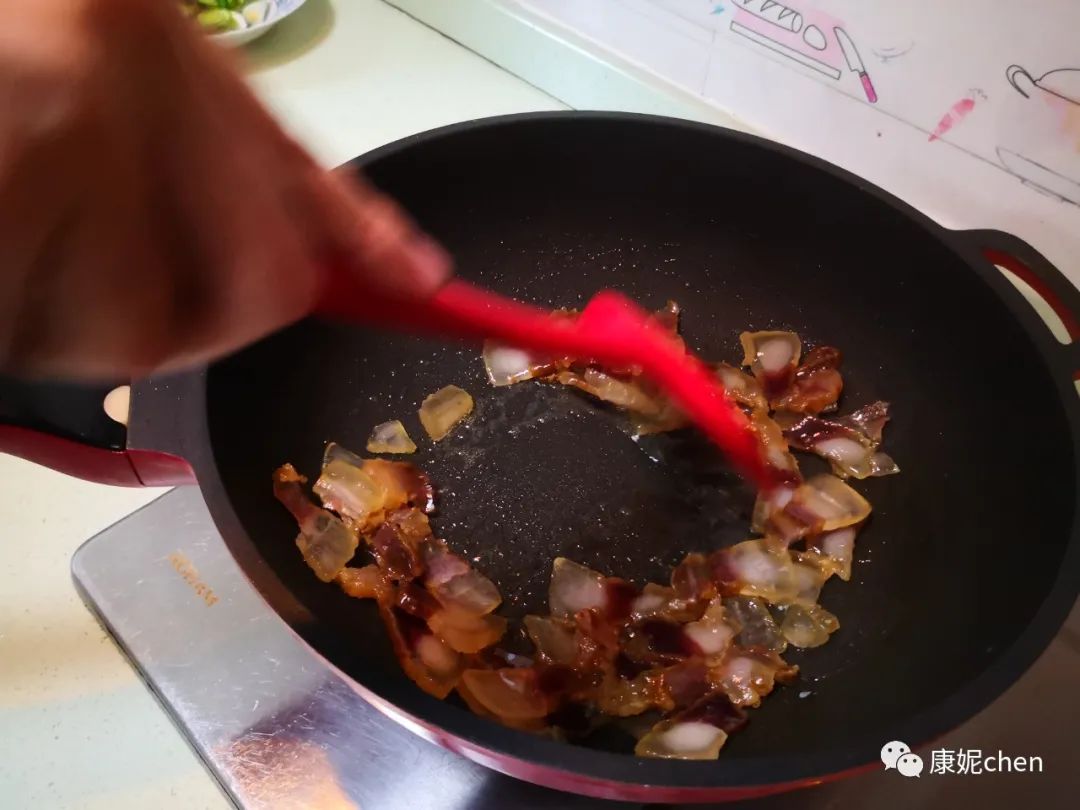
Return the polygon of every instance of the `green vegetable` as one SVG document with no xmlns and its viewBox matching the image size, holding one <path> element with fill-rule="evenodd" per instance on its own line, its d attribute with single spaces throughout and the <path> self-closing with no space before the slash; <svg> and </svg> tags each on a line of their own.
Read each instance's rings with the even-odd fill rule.
<svg viewBox="0 0 1080 810">
<path fill-rule="evenodd" d="M 197 0 L 198 4 L 208 8 L 217 9 L 236 10 L 246 4 L 247 0 Z"/>
<path fill-rule="evenodd" d="M 235 29 L 239 26 L 231 11 L 223 8 L 207 9 L 199 13 L 196 18 L 200 25 L 209 30 L 216 33 L 230 31 Z M 219 0 L 222 2 L 229 2 L 229 0 Z"/>
</svg>

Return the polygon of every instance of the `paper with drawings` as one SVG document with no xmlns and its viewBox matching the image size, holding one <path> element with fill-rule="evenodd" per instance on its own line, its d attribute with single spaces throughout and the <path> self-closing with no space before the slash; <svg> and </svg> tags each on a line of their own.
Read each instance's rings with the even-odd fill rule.
<svg viewBox="0 0 1080 810">
<path fill-rule="evenodd" d="M 892 4 L 849 0 L 518 0 L 521 4 L 564 25 L 727 110 L 769 136 L 837 164 L 873 181 L 952 228 L 997 228 L 1015 233 L 1042 251 L 1080 287 L 1080 4 L 1070 0 L 1045 0 L 1033 5 L 1012 0 L 915 0 Z"/>
</svg>

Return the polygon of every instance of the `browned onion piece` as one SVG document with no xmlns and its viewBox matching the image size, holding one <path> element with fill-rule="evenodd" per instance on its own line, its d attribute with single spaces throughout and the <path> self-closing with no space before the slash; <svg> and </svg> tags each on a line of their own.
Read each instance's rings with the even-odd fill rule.
<svg viewBox="0 0 1080 810">
<path fill-rule="evenodd" d="M 590 695 L 598 710 L 604 714 L 616 717 L 630 717 L 667 704 L 663 675 L 660 671 L 645 670 L 629 678 L 623 678 L 613 672 L 608 672 L 597 688 L 591 691 Z"/>
<path fill-rule="evenodd" d="M 512 728 L 532 732 L 543 732 L 547 727 L 546 717 L 523 719 L 511 719 L 499 716 L 488 710 L 484 704 L 477 700 L 464 680 L 460 679 L 457 684 L 456 690 L 471 712 L 479 716 Z"/>
<path fill-rule="evenodd" d="M 768 410 L 768 403 L 765 397 L 760 384 L 756 378 L 726 363 L 717 363 L 716 368 L 716 374 L 728 395 L 733 401 L 754 411 Z"/>
<path fill-rule="evenodd" d="M 416 453 L 417 447 L 406 431 L 403 424 L 397 419 L 376 425 L 366 443 L 366 451 L 372 453 L 407 454 Z"/>
<path fill-rule="evenodd" d="M 482 615 L 467 613 L 452 609 L 437 610 L 428 618 L 427 622 L 432 631 L 453 650 L 462 653 L 476 653 L 497 643 L 505 633 L 507 622 L 503 617 L 488 614 Z"/>
<path fill-rule="evenodd" d="M 746 715 L 721 692 L 716 692 L 703 698 L 697 703 L 674 717 L 663 720 L 651 729 L 636 745 L 635 754 L 639 756 L 673 759 L 698 760 L 716 759 L 728 736 L 742 728 L 746 722 Z"/>
<path fill-rule="evenodd" d="M 558 557 L 554 562 L 549 591 L 549 606 L 553 616 L 561 618 L 571 617 L 579 611 L 604 608 L 607 598 L 604 576 L 599 573 L 578 564 L 566 558 Z"/>
<path fill-rule="evenodd" d="M 318 507 L 308 499 L 300 486 L 304 480 L 289 463 L 275 471 L 273 480 L 275 497 L 292 513 L 300 528 L 296 543 L 306 562 L 323 582 L 331 582 L 353 557 L 358 546 L 358 538 L 343 522 L 326 510 Z"/>
<path fill-rule="evenodd" d="M 839 621 L 834 615 L 818 604 L 804 605 L 796 604 L 786 608 L 781 626 L 784 637 L 795 647 L 810 648 L 825 644 L 831 634 L 839 628 Z"/>
<path fill-rule="evenodd" d="M 442 699 L 454 689 L 461 675 L 462 660 L 460 655 L 430 632 L 425 623 L 399 609 L 380 602 L 380 614 L 389 634 L 399 662 L 406 673 L 420 688 L 438 698 Z"/>
<path fill-rule="evenodd" d="M 501 597 L 495 585 L 486 577 L 472 568 L 440 583 L 428 585 L 432 592 L 443 605 L 464 613 L 481 616 L 491 613 L 501 602 Z"/>
<path fill-rule="evenodd" d="M 732 622 L 740 628 L 735 642 L 742 647 L 755 647 L 779 653 L 783 653 L 787 646 L 786 640 L 764 601 L 754 597 L 737 596 L 725 598 L 723 602 Z"/>
<path fill-rule="evenodd" d="M 754 376 L 760 382 L 765 395 L 770 401 L 787 390 L 800 359 L 801 351 L 801 342 L 798 335 L 792 332 L 778 331 L 765 331 L 761 332 L 744 332 L 739 336 L 744 354 L 742 365 L 750 367 Z"/>
<path fill-rule="evenodd" d="M 396 581 L 409 581 L 421 575 L 424 570 L 420 545 L 417 539 L 401 529 L 400 525 L 390 520 L 380 524 L 376 530 L 366 537 L 367 543 L 380 568 L 389 579 Z"/>
<path fill-rule="evenodd" d="M 549 700 L 538 686 L 536 670 L 527 668 L 507 668 L 495 670 L 467 669 L 462 676 L 462 681 L 474 699 L 495 716 L 509 720 L 538 720 L 544 718 L 551 710 Z"/>
<path fill-rule="evenodd" d="M 434 511 L 434 490 L 427 475 L 410 463 L 377 459 L 366 459 L 362 466 L 363 471 L 384 488 L 387 494 L 386 509 L 391 510 L 407 504 L 428 513 Z M 417 519 L 424 517 L 418 514 Z M 424 525 L 427 532 L 426 519 Z"/>
<path fill-rule="evenodd" d="M 733 648 L 721 666 L 710 673 L 710 678 L 724 692 L 735 706 L 760 706 L 761 699 L 772 691 L 777 682 L 788 683 L 797 675 L 798 668 L 783 661 L 776 653 L 758 650 L 747 650 Z"/>
<path fill-rule="evenodd" d="M 770 397 L 770 406 L 776 410 L 783 410 L 807 414 L 815 414 L 835 408 L 843 388 L 843 380 L 838 368 L 841 361 L 841 354 L 837 349 L 827 346 L 819 346 L 809 351 L 794 373 L 786 390 Z"/>
<path fill-rule="evenodd" d="M 525 628 L 541 659 L 546 663 L 573 666 L 578 658 L 578 644 L 574 622 L 535 615 L 529 615 L 524 618 Z"/>
<path fill-rule="evenodd" d="M 387 585 L 385 580 L 378 566 L 373 564 L 361 567 L 346 567 L 337 574 L 336 579 L 339 585 L 346 594 L 355 598 L 383 598 Z"/>
<path fill-rule="evenodd" d="M 474 404 L 473 398 L 464 390 L 454 385 L 448 385 L 425 398 L 419 410 L 419 417 L 422 425 L 432 440 L 439 441 L 449 434 L 451 430 L 473 410 Z"/>
</svg>

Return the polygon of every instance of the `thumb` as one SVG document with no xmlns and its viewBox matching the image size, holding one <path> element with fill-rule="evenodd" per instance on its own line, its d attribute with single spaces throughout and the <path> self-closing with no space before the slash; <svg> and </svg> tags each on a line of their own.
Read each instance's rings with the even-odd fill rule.
<svg viewBox="0 0 1080 810">
<path fill-rule="evenodd" d="M 307 213 L 311 216 L 309 233 L 313 235 L 316 249 L 330 255 L 366 286 L 404 297 L 423 297 L 433 294 L 452 274 L 452 262 L 445 250 L 421 230 L 395 202 L 362 179 L 316 169 L 312 175 L 309 187 Z"/>
</svg>

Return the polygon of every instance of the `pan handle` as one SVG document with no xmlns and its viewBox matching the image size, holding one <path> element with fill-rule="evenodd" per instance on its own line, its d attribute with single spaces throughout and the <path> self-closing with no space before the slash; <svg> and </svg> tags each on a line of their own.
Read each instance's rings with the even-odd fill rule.
<svg viewBox="0 0 1080 810">
<path fill-rule="evenodd" d="M 129 432 L 125 422 L 108 417 L 104 407 L 106 395 L 124 382 L 105 384 L 81 384 L 22 380 L 0 375 L 0 452 L 17 456 L 88 481 L 121 486 L 159 486 L 194 482 L 194 474 L 189 464 L 175 454 L 131 446 Z M 128 414 L 119 414 L 127 421 Z"/>
<path fill-rule="evenodd" d="M 1066 351 L 1071 365 L 1070 371 L 1076 380 L 1080 380 L 1080 290 L 1056 267 L 1037 250 L 1021 239 L 1005 232 L 993 230 L 970 230 L 957 232 L 963 239 L 979 250 L 987 260 L 1022 280 L 1037 293 L 1058 316 L 1070 338 Z"/>
</svg>

